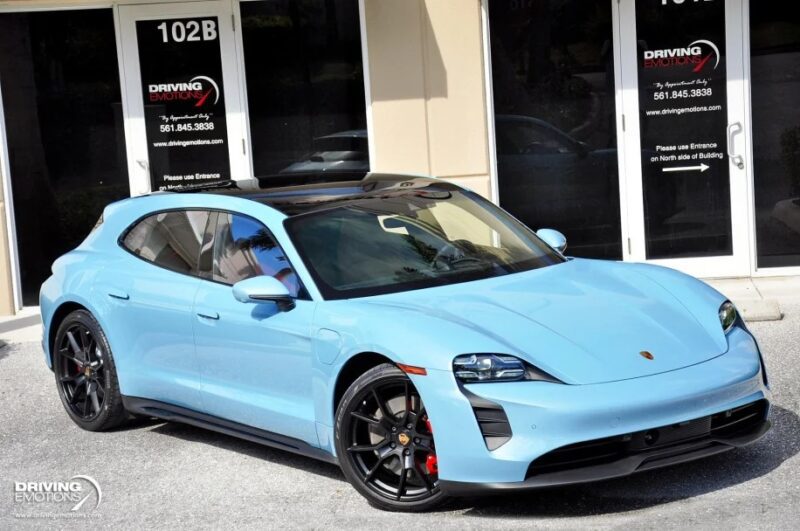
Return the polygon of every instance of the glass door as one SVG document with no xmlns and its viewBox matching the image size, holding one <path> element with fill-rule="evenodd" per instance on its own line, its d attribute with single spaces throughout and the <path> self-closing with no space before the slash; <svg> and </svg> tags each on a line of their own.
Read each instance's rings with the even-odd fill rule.
<svg viewBox="0 0 800 531">
<path fill-rule="evenodd" d="M 624 145 L 622 161 L 625 165 L 628 239 L 625 259 L 658 263 L 704 277 L 750 275 L 748 184 L 751 180 L 751 162 L 745 158 L 749 134 L 745 101 L 743 22 L 743 0 L 622 0 L 619 4 L 620 59 Z"/>
<path fill-rule="evenodd" d="M 800 274 L 800 4 L 793 2 L 759 2 L 752 0 L 749 7 L 749 24 L 745 26 L 749 31 L 753 145 L 755 229 L 755 269 L 772 274 Z"/>
<path fill-rule="evenodd" d="M 210 1 L 119 6 L 119 21 L 126 104 L 126 135 L 133 195 L 185 185 L 206 184 L 252 174 L 246 152 L 244 114 L 241 106 L 233 28 L 231 3 Z"/>
</svg>

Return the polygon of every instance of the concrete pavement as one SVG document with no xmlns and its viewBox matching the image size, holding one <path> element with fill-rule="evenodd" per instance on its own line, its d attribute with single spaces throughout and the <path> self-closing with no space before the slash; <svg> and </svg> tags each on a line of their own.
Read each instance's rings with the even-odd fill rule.
<svg viewBox="0 0 800 531">
<path fill-rule="evenodd" d="M 788 276 L 786 277 L 775 277 L 705 280 L 709 284 L 728 297 L 737 307 L 747 322 L 776 320 L 782 317 L 781 305 L 800 303 L 800 276 Z"/>
</svg>

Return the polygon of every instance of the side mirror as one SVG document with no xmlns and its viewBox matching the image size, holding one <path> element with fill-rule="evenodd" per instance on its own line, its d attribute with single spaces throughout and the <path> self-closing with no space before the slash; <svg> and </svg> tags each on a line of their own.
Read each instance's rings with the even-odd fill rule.
<svg viewBox="0 0 800 531">
<path fill-rule="evenodd" d="M 288 311 L 295 307 L 294 299 L 289 292 L 285 285 L 273 277 L 267 276 L 258 276 L 240 281 L 233 285 L 232 290 L 234 298 L 239 301 L 245 303 L 262 303 L 271 302 L 275 303 L 280 311 Z"/>
<path fill-rule="evenodd" d="M 565 236 L 557 230 L 544 228 L 545 229 L 540 229 L 536 232 L 537 236 L 554 249 L 563 254 L 567 247 L 567 241 Z"/>
</svg>

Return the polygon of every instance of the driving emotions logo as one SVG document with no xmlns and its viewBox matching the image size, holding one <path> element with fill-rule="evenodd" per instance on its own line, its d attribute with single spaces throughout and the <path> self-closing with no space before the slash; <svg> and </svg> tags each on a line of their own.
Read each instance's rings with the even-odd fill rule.
<svg viewBox="0 0 800 531">
<path fill-rule="evenodd" d="M 187 82 L 152 84 L 148 84 L 148 98 L 150 103 L 181 101 L 185 101 L 193 104 L 193 106 L 199 108 L 212 106 L 217 104 L 220 98 L 220 92 L 218 84 L 211 78 L 207 76 L 195 76 Z"/>
<path fill-rule="evenodd" d="M 82 509 L 91 511 L 97 508 L 102 500 L 102 491 L 96 480 L 89 476 L 83 475 L 76 475 L 66 481 L 40 481 L 14 482 L 14 503 L 27 505 L 34 504 L 54 504 L 47 506 L 64 505 L 70 508 L 69 512 L 77 512 Z M 87 503 L 91 497 L 92 501 Z"/>
<path fill-rule="evenodd" d="M 718 48 L 712 41 L 701 39 L 693 42 L 686 47 L 654 50 L 645 50 L 643 55 L 644 69 L 669 68 L 691 65 L 693 73 L 699 73 L 709 69 L 716 70 L 720 62 L 720 53 Z"/>
</svg>

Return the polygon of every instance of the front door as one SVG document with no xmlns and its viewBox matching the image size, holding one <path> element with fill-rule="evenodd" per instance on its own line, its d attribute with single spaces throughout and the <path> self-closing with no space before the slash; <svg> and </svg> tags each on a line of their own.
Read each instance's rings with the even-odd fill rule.
<svg viewBox="0 0 800 531">
<path fill-rule="evenodd" d="M 119 21 L 122 63 L 127 117 L 126 132 L 132 195 L 182 186 L 228 180 L 240 175 L 250 175 L 249 161 L 244 152 L 245 140 L 233 29 L 231 4 L 227 2 L 184 2 L 178 3 L 119 6 Z"/>
<path fill-rule="evenodd" d="M 208 259 L 201 258 L 208 279 L 201 282 L 194 303 L 194 332 L 197 357 L 202 376 L 202 395 L 203 411 L 211 415 L 301 440 L 314 446 L 318 446 L 312 388 L 312 354 L 310 328 L 316 303 L 308 299 L 282 250 L 262 223 L 251 217 L 219 211 L 211 221 L 216 227 L 213 243 L 203 250 L 210 255 Z M 270 275 L 282 281 L 292 295 L 298 297 L 295 307 L 288 311 L 280 311 L 274 302 L 244 303 L 233 298 L 232 285 L 241 280 L 261 275 Z"/>
<path fill-rule="evenodd" d="M 748 184 L 751 180 L 751 161 L 747 159 L 749 129 L 745 89 L 744 46 L 742 34 L 744 0 L 622 0 L 619 4 L 619 44 L 624 145 L 621 160 L 624 164 L 628 235 L 626 259 L 659 263 L 699 276 L 747 276 L 750 272 Z"/>
</svg>

